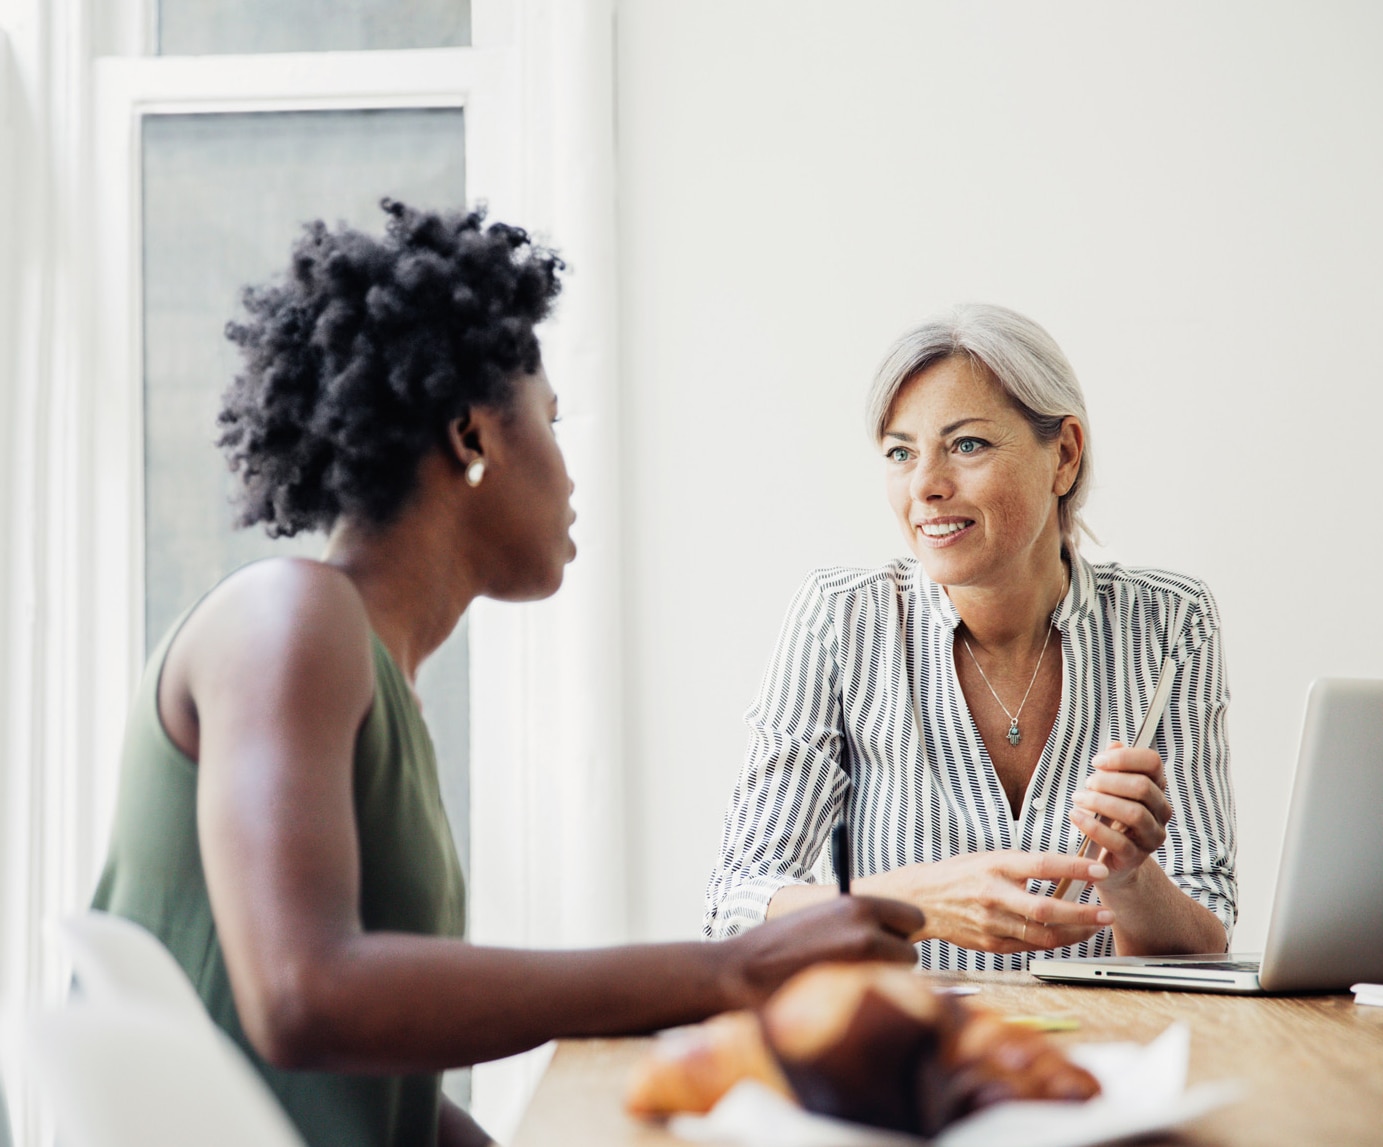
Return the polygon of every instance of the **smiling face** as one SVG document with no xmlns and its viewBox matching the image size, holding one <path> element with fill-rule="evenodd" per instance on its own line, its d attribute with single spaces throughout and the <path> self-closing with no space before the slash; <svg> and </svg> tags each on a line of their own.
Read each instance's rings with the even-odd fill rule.
<svg viewBox="0 0 1383 1147">
<path fill-rule="evenodd" d="M 936 363 L 911 378 L 899 391 L 888 414 L 879 446 L 885 457 L 888 499 L 902 530 L 929 577 L 943 586 L 1003 588 L 1047 573 L 1060 556 L 1058 499 L 1073 484 L 1079 463 L 1083 432 L 1075 419 L 1067 418 L 1056 441 L 1042 442 L 1002 388 L 982 365 L 960 356 Z"/>
</svg>

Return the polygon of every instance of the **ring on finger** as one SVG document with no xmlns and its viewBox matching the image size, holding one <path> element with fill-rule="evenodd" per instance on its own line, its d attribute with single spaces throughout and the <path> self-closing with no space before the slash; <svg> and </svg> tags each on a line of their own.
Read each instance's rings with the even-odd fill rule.
<svg viewBox="0 0 1383 1147">
<path fill-rule="evenodd" d="M 1027 943 L 1027 931 L 1029 920 L 1025 916 L 1022 926 L 1021 939 L 1023 943 Z"/>
</svg>

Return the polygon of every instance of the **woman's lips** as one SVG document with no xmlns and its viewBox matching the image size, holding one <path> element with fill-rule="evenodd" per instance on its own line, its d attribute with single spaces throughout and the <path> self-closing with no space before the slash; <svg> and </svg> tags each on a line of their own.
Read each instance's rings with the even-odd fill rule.
<svg viewBox="0 0 1383 1147">
<path fill-rule="evenodd" d="M 975 525 L 975 520 L 966 518 L 950 517 L 949 518 L 931 519 L 924 522 L 914 523 L 914 531 L 924 545 L 930 548 L 944 548 L 958 543 Z"/>
</svg>

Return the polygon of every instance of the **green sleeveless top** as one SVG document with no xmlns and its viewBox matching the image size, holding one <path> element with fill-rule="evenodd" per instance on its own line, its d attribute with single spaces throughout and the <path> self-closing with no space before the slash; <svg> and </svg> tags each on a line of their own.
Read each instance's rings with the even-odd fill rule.
<svg viewBox="0 0 1383 1147">
<path fill-rule="evenodd" d="M 431 1147 L 436 1143 L 440 1075 L 387 1076 L 279 1070 L 264 1062 L 250 1044 L 239 1021 L 210 906 L 200 855 L 196 817 L 197 765 L 172 744 L 157 713 L 157 689 L 163 663 L 179 622 L 151 657 L 133 705 L 124 740 L 120 786 L 109 856 L 91 906 L 132 919 L 160 938 L 184 968 L 211 1015 L 255 1065 L 311 1147 Z M 460 937 L 464 928 L 464 891 L 461 870 L 441 798 L 432 743 L 407 682 L 377 636 L 371 634 L 376 696 L 357 740 L 354 761 L 354 799 L 361 868 L 360 915 L 364 929 Z"/>
</svg>

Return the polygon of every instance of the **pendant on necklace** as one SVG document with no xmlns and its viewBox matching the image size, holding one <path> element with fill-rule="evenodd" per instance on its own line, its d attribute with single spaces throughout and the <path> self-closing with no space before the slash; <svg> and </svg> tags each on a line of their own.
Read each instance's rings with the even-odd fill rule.
<svg viewBox="0 0 1383 1147">
<path fill-rule="evenodd" d="M 1018 727 L 1017 719 L 1013 719 L 1007 734 L 1007 738 L 1010 744 L 1015 747 L 1019 745 L 1021 740 L 1021 734 Z"/>
</svg>

